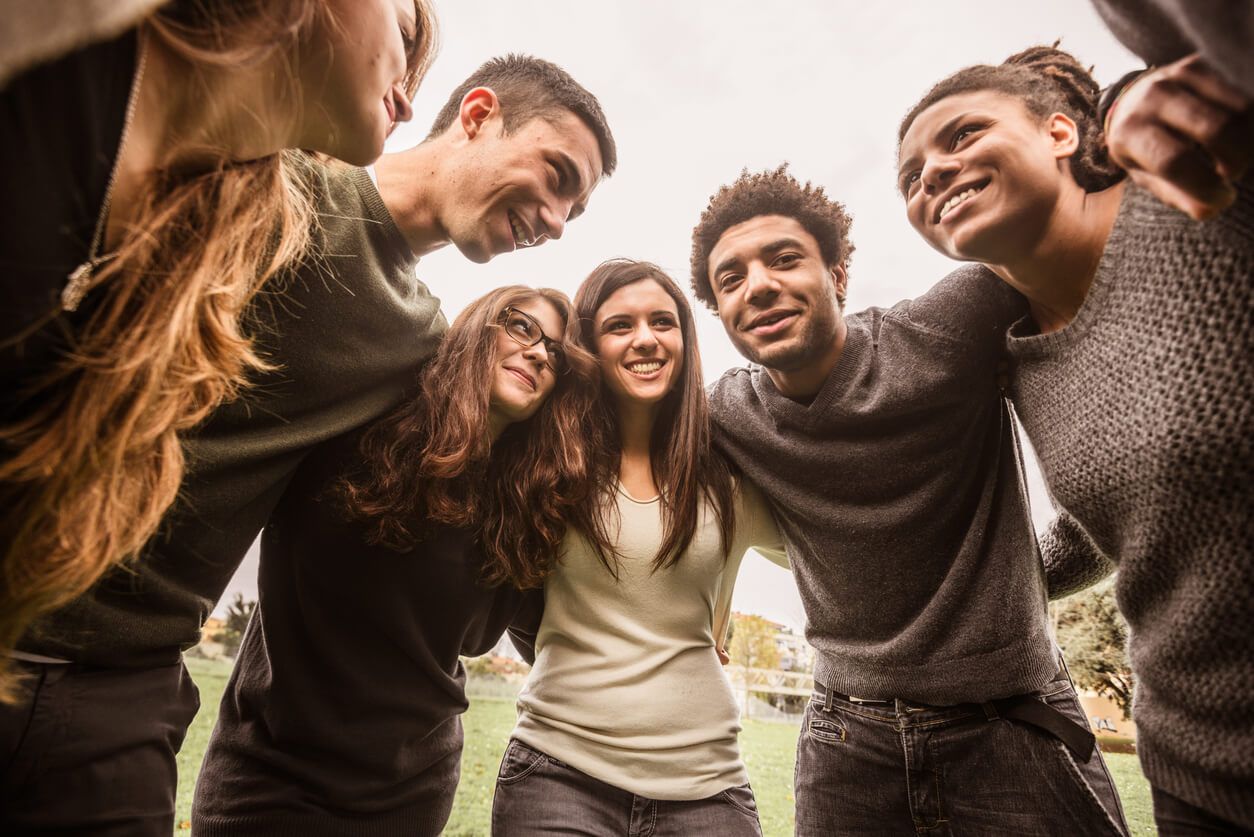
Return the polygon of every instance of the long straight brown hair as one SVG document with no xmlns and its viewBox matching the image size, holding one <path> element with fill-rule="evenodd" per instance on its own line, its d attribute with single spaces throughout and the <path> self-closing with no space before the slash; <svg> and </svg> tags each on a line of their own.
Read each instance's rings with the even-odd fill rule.
<svg viewBox="0 0 1254 837">
<path fill-rule="evenodd" d="M 91 278 L 92 314 L 71 336 L 70 350 L 25 394 L 34 409 L 0 429 L 0 503 L 0 536 L 4 542 L 0 573 L 0 701 L 14 698 L 8 653 L 36 617 L 81 596 L 110 568 L 137 552 L 152 535 L 175 498 L 184 474 L 184 456 L 177 434 L 202 422 L 217 405 L 239 394 L 251 372 L 271 368 L 254 350 L 240 323 L 252 297 L 271 277 L 298 264 L 309 243 L 314 214 L 307 172 L 309 154 L 287 151 L 243 163 L 225 161 L 197 174 L 161 170 L 154 174 L 116 255 Z M 170 4 L 144 22 L 142 36 L 156 38 L 185 61 L 190 86 L 202 85 L 204 73 L 264 59 L 276 51 L 293 57 L 310 27 L 321 20 L 332 25 L 322 0 L 227 0 Z M 434 50 L 434 20 L 428 0 L 416 0 L 420 36 L 411 49 L 407 84 L 413 94 Z M 298 67 L 288 67 L 293 90 L 298 93 Z M 36 326 L 58 325 L 59 310 Z"/>
<path fill-rule="evenodd" d="M 734 526 L 734 477 L 729 463 L 711 445 L 711 427 L 691 306 L 674 280 L 654 263 L 616 258 L 602 263 L 585 279 L 576 293 L 575 308 L 581 325 L 580 340 L 585 349 L 595 356 L 597 347 L 595 316 L 605 300 L 620 288 L 642 281 L 655 281 L 676 303 L 683 340 L 683 367 L 678 382 L 663 400 L 650 441 L 650 460 L 654 479 L 660 490 L 665 533 L 653 563 L 654 571 L 674 566 L 688 548 L 696 532 L 703 498 L 717 516 L 723 552 L 729 550 Z M 622 452 L 617 415 L 602 383 L 599 408 L 589 414 L 583 433 L 589 449 L 590 478 L 595 489 L 586 493 L 586 499 L 576 507 L 572 522 L 586 535 L 601 562 L 617 578 L 619 557 L 610 534 Z"/>
<path fill-rule="evenodd" d="M 485 582 L 509 582 L 522 589 L 540 586 L 555 563 L 570 512 L 585 492 L 587 464 L 580 432 L 596 399 L 596 366 L 578 342 L 578 327 L 569 299 L 559 291 L 507 285 L 479 298 L 460 314 L 444 338 L 434 359 L 421 372 L 418 394 L 366 433 L 360 446 L 366 464 L 361 475 L 343 480 L 338 488 L 349 518 L 365 522 L 368 541 L 400 550 L 410 549 L 436 524 L 475 529 L 486 557 Z M 564 321 L 563 341 L 570 366 L 543 405 L 530 419 L 509 426 L 494 443 L 489 436 L 490 384 L 500 318 L 506 307 L 540 299 L 551 303 Z"/>
</svg>

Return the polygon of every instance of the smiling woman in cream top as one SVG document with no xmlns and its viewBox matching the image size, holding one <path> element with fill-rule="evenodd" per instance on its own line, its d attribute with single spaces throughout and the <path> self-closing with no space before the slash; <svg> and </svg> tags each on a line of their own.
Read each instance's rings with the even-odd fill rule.
<svg viewBox="0 0 1254 837">
<path fill-rule="evenodd" d="M 690 307 L 675 282 L 653 264 L 615 259 L 596 268 L 575 296 L 583 346 L 597 356 L 602 377 L 601 402 L 591 413 L 584 434 L 593 490 L 575 511 L 545 588 L 545 612 L 536 641 L 536 662 L 519 700 L 519 719 L 499 773 L 493 809 L 493 834 L 509 837 L 546 833 L 627 834 L 646 827 L 651 833 L 761 835 L 755 803 L 738 747 L 739 711 L 716 648 L 726 636 L 735 577 L 747 549 L 758 546 L 786 564 L 774 519 L 757 489 L 737 476 L 710 443 L 710 427 Z"/>
</svg>

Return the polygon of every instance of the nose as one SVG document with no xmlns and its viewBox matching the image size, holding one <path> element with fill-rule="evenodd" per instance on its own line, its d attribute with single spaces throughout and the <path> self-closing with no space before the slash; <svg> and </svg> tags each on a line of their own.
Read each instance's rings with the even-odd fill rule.
<svg viewBox="0 0 1254 837">
<path fill-rule="evenodd" d="M 644 352 L 652 350 L 658 343 L 657 338 L 647 323 L 642 322 L 634 331 L 632 343 L 632 348 Z"/>
<path fill-rule="evenodd" d="M 545 229 L 542 231 L 546 239 L 560 239 L 564 232 L 565 225 L 570 215 L 574 201 L 568 198 L 554 198 L 542 205 L 539 214 L 539 218 Z"/>
<path fill-rule="evenodd" d="M 745 289 L 748 299 L 756 303 L 773 299 L 779 294 L 780 286 L 774 275 L 762 263 L 755 263 L 750 265 L 746 274 Z"/>
<path fill-rule="evenodd" d="M 403 89 L 398 85 L 393 85 L 392 95 L 396 113 L 395 122 L 400 123 L 411 121 L 413 115 L 413 111 L 408 97 Z"/>
<path fill-rule="evenodd" d="M 939 191 L 945 187 L 961 169 L 961 163 L 955 156 L 947 155 L 934 155 L 928 158 L 925 162 L 920 175 L 921 182 L 926 192 L 933 193 Z"/>
<path fill-rule="evenodd" d="M 547 364 L 548 358 L 548 352 L 543 340 L 533 345 L 526 347 L 523 352 L 523 357 L 532 362 L 542 366 Z"/>
</svg>

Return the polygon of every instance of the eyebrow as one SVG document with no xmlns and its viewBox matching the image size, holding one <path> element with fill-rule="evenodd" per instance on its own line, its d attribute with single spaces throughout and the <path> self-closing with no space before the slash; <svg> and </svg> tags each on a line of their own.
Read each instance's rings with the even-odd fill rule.
<svg viewBox="0 0 1254 837">
<path fill-rule="evenodd" d="M 956 128 L 958 123 L 965 119 L 969 115 L 966 111 L 956 115 L 943 124 L 935 133 L 932 139 L 934 141 L 949 134 Z M 918 164 L 918 155 L 914 155 L 902 163 L 898 170 L 898 178 L 899 186 L 901 179 L 907 171 L 915 168 Z"/>
<path fill-rule="evenodd" d="M 803 249 L 802 242 L 792 237 L 783 237 L 760 247 L 758 252 L 763 255 L 772 255 L 782 250 L 790 248 Z M 716 276 L 725 270 L 731 269 L 740 263 L 739 257 L 732 256 L 720 262 L 715 268 L 712 275 Z"/>
</svg>

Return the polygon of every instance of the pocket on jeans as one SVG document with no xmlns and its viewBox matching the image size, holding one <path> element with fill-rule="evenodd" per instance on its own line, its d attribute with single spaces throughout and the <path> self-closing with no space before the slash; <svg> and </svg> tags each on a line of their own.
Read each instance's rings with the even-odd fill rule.
<svg viewBox="0 0 1254 837">
<path fill-rule="evenodd" d="M 497 777 L 497 783 L 506 784 L 519 781 L 525 778 L 546 762 L 548 758 L 544 753 L 529 747 L 517 739 L 511 739 L 503 757 Z"/>
<path fill-rule="evenodd" d="M 758 811 L 755 798 L 750 785 L 747 783 L 740 786 L 735 786 L 720 793 L 719 796 L 734 808 L 756 820 L 758 819 Z"/>
<path fill-rule="evenodd" d="M 842 744 L 846 738 L 846 730 L 842 725 L 829 717 L 822 717 L 812 713 L 807 722 L 807 733 L 813 739 L 824 744 Z"/>
</svg>

